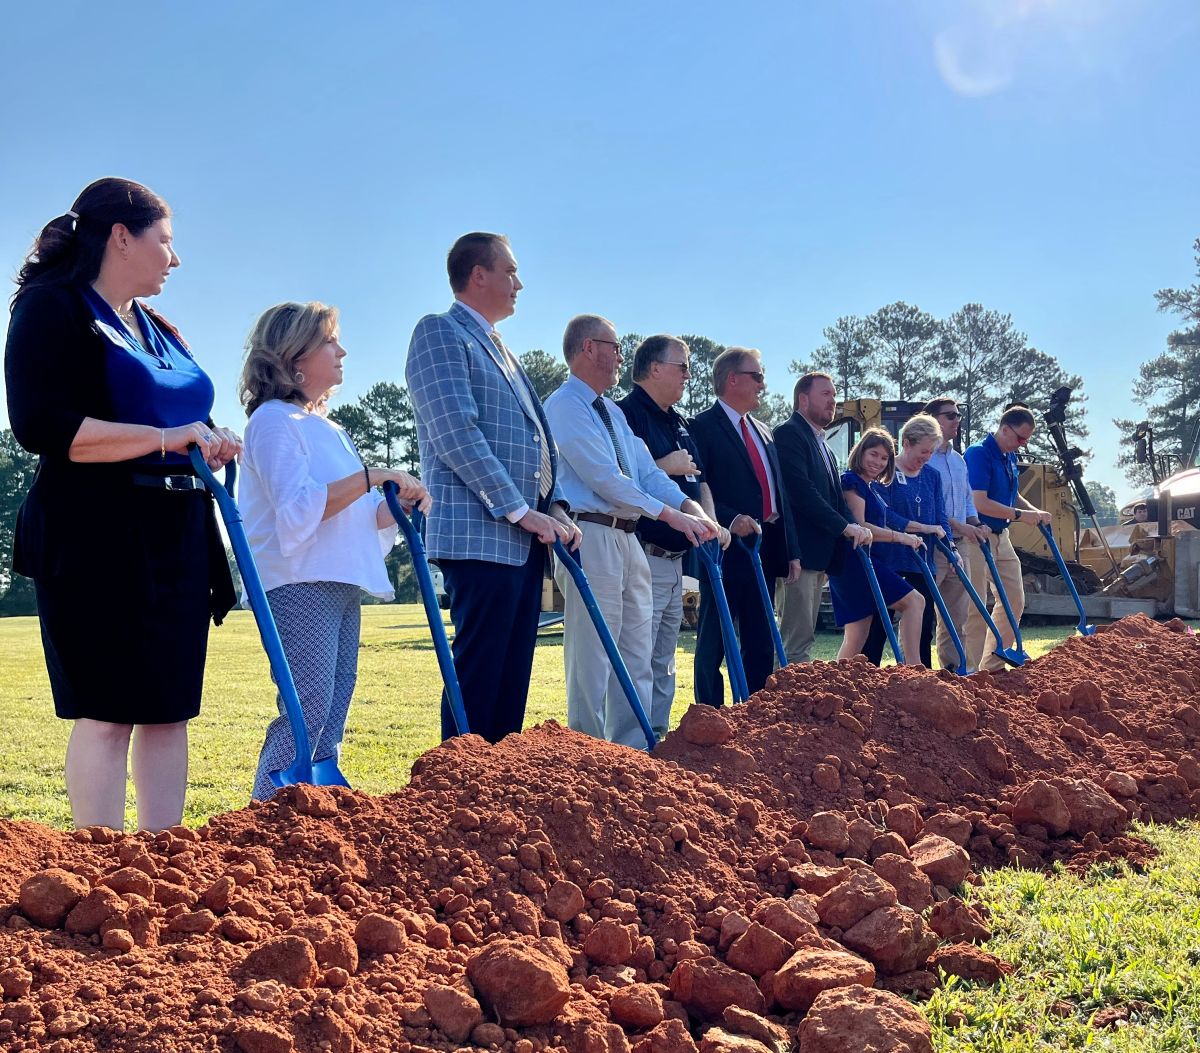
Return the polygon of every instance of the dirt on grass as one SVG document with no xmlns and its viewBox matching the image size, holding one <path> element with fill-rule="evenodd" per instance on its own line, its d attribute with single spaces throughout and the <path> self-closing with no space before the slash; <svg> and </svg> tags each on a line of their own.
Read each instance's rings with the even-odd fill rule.
<svg viewBox="0 0 1200 1053">
<path fill-rule="evenodd" d="M 931 1050 L 929 1026 L 905 994 L 928 994 L 941 970 L 986 983 L 1012 968 L 972 946 L 988 938 L 990 921 L 954 895 L 983 866 L 1148 857 L 1149 847 L 1126 832 L 1131 820 L 1193 817 L 1200 806 L 1200 637 L 1138 616 L 1072 640 L 1019 670 L 964 679 L 925 670 L 822 663 L 783 669 L 747 705 L 722 710 L 694 707 L 652 755 L 597 741 L 548 723 L 492 746 L 473 736 L 450 741 L 419 758 L 406 789 L 380 798 L 337 788 L 291 787 L 266 804 L 216 817 L 202 829 L 128 835 L 97 828 L 65 834 L 32 824 L 0 822 L 0 1048 L 13 1051 L 200 1050 L 264 1053 L 480 1049 L 656 1053 L 862 1049 Z"/>
</svg>

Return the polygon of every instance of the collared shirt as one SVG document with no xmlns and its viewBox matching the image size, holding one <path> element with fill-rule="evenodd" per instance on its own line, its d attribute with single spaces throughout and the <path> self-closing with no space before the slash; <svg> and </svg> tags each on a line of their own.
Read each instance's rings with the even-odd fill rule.
<svg viewBox="0 0 1200 1053">
<path fill-rule="evenodd" d="M 836 457 L 828 444 L 824 428 L 814 424 L 805 418 L 810 427 L 825 458 L 830 476 L 835 485 L 839 485 L 840 481 L 839 471 Z"/>
<path fill-rule="evenodd" d="M 623 413 L 631 430 L 644 441 L 651 455 L 656 461 L 679 449 L 688 450 L 700 472 L 692 476 L 668 476 L 686 496 L 699 503 L 703 468 L 696 444 L 687 431 L 685 419 L 672 407 L 663 410 L 640 385 L 634 384 L 630 394 L 616 403 Z M 684 535 L 663 523 L 644 516 L 639 521 L 637 533 L 642 541 L 673 552 L 687 551 L 693 546 Z"/>
<path fill-rule="evenodd" d="M 766 449 L 756 428 L 753 424 L 747 424 L 746 429 L 757 449 L 766 473 L 770 495 L 770 503 L 773 513 L 770 521 L 775 521 L 779 516 L 779 504 L 775 484 Z M 741 427 L 741 420 L 749 414 L 742 414 L 732 408 L 718 397 L 718 403 L 723 409 L 729 418 L 740 440 L 745 441 Z"/>
<path fill-rule="evenodd" d="M 962 456 L 947 442 L 944 449 L 936 449 L 927 465 L 939 473 L 942 481 L 942 491 L 948 519 L 965 523 L 978 516 L 974 501 L 966 463 Z"/>
<path fill-rule="evenodd" d="M 625 519 L 657 518 L 665 504 L 678 509 L 687 497 L 654 462 L 645 443 L 634 434 L 619 407 L 609 398 L 604 401 L 631 473 L 629 478 L 621 472 L 610 435 L 593 404 L 597 397 L 595 391 L 573 374 L 546 399 L 543 406 L 560 454 L 559 484 L 564 497 L 573 511 L 609 514 Z"/>
<path fill-rule="evenodd" d="M 993 434 L 988 434 L 982 441 L 971 445 L 964 454 L 971 489 L 985 491 L 987 497 L 1003 505 L 1014 507 L 1018 491 L 1017 455 L 1015 451 L 1005 454 L 1000 448 Z M 996 533 L 1003 531 L 1009 524 L 1009 520 L 981 514 L 980 521 Z"/>
</svg>

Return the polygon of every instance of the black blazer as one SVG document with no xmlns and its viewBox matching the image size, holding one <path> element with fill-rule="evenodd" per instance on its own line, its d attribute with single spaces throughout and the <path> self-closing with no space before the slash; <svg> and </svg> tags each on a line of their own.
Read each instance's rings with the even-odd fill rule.
<svg viewBox="0 0 1200 1053">
<path fill-rule="evenodd" d="M 845 548 L 842 532 L 854 520 L 846 503 L 839 478 L 835 483 L 828 466 L 828 462 L 808 421 L 796 412 L 774 432 L 784 483 L 799 545 L 801 563 L 805 570 L 818 570 L 838 573 L 841 569 Z"/>
<path fill-rule="evenodd" d="M 146 538 L 153 538 L 154 523 L 131 522 L 128 499 L 133 471 L 156 472 L 153 462 L 82 463 L 69 460 L 69 449 L 85 417 L 114 420 L 105 363 L 107 346 L 80 291 L 71 285 L 36 287 L 20 295 L 13 305 L 5 350 L 5 377 L 11 429 L 20 445 L 40 458 L 33 484 L 18 513 L 14 534 L 13 570 L 34 579 L 73 575 L 103 588 L 143 577 Z M 208 516 L 205 537 L 194 540 L 207 548 L 210 571 L 210 610 L 218 623 L 236 601 L 224 548 L 213 514 Z M 190 466 L 180 466 L 175 474 L 191 474 Z"/>
<path fill-rule="evenodd" d="M 762 516 L 763 497 L 744 441 L 718 402 L 692 419 L 689 430 L 698 447 L 705 470 L 705 480 L 711 489 L 717 521 L 727 528 L 737 515 L 744 514 L 760 521 Z M 759 435 L 767 454 L 767 469 L 771 472 L 779 507 L 779 519 L 764 525 L 761 557 L 766 576 L 787 576 L 789 560 L 801 558 L 779 459 L 770 427 L 751 417 L 747 417 Z M 736 552 L 739 546 L 735 541 L 729 552 Z"/>
</svg>

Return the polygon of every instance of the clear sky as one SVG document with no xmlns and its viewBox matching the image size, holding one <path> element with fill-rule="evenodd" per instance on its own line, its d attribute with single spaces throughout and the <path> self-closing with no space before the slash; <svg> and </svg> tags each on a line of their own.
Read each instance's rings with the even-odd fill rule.
<svg viewBox="0 0 1200 1053">
<path fill-rule="evenodd" d="M 1113 465 L 1119 437 L 1109 418 L 1126 414 L 1135 365 L 1161 351 L 1172 318 L 1155 313 L 1154 290 L 1195 281 L 1191 244 L 1200 233 L 1200 140 L 1195 131 L 1200 5 L 1193 0 L 868 0 L 853 3 L 555 2 L 266 3 L 48 2 L 8 9 L 0 52 L 0 268 L 12 274 L 41 224 L 65 211 L 84 184 L 104 174 L 146 182 L 172 203 L 180 267 L 157 304 L 178 325 L 218 385 L 217 421 L 243 424 L 234 389 L 245 337 L 260 310 L 283 299 L 323 299 L 342 308 L 349 400 L 379 379 L 402 381 L 405 350 L 416 318 L 449 305 L 444 253 L 458 234 L 475 228 L 509 233 L 527 288 L 503 332 L 511 348 L 557 350 L 568 317 L 583 311 L 607 314 L 622 332 L 691 332 L 762 349 L 775 390 L 790 391 L 789 360 L 808 355 L 832 320 L 902 298 L 942 317 L 970 300 L 1010 314 L 1033 343 L 1085 378 L 1095 456 L 1087 476 L 1131 494 Z"/>
</svg>

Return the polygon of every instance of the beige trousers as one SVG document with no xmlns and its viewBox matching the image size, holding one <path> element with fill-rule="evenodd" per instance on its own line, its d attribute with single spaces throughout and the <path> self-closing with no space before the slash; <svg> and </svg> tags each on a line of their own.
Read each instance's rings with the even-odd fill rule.
<svg viewBox="0 0 1200 1053">
<path fill-rule="evenodd" d="M 967 642 L 966 630 L 968 619 L 972 614 L 982 622 L 961 580 L 940 550 L 935 548 L 936 584 L 950 614 L 951 620 L 967 654 L 968 669 L 973 671 L 972 652 Z M 937 611 L 936 651 L 940 667 L 957 670 L 959 663 L 959 657 L 942 614 Z M 976 543 L 965 539 L 955 542 L 970 580 L 974 583 L 979 576 L 976 564 L 986 576 L 986 567 L 981 550 Z"/>
<path fill-rule="evenodd" d="M 991 547 L 1001 582 L 1018 624 L 1024 609 L 1024 593 L 1021 566 L 1007 529 L 998 537 L 993 536 Z M 996 641 L 973 604 L 967 619 L 965 646 L 971 668 L 998 671 L 1007 667 L 1004 661 L 995 655 Z M 990 592 L 992 599 L 990 613 L 1001 635 L 1001 646 L 1006 649 L 1013 647 L 1015 638 L 1003 606 L 992 583 L 985 559 L 980 551 L 977 565 L 970 568 L 971 580 L 981 598 L 987 602 Z"/>
<path fill-rule="evenodd" d="M 811 657 L 825 576 L 824 572 L 804 570 L 797 581 L 789 583 L 783 578 L 776 579 L 776 604 L 780 633 L 788 664 L 808 662 Z"/>
</svg>

